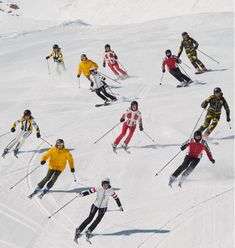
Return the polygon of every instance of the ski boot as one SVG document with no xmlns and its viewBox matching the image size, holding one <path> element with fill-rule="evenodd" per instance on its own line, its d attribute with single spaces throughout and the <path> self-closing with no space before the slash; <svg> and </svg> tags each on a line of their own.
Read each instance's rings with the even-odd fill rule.
<svg viewBox="0 0 235 248">
<path fill-rule="evenodd" d="M 3 153 L 2 156 L 4 159 L 5 157 L 5 156 L 9 151 L 9 149 L 7 148 L 5 148 Z"/>
<path fill-rule="evenodd" d="M 182 185 L 182 184 L 186 178 L 186 176 L 182 175 L 178 184 L 178 185 L 181 189 Z"/>
<path fill-rule="evenodd" d="M 208 140 L 210 133 L 207 131 L 206 131 L 203 136 L 203 139 Z"/>
<path fill-rule="evenodd" d="M 19 152 L 18 148 L 15 148 L 14 151 L 14 156 L 18 158 L 18 155 L 17 157 L 18 154 L 18 150 Z"/>
<path fill-rule="evenodd" d="M 40 188 L 38 187 L 36 187 L 32 194 L 31 194 L 27 197 L 30 199 L 40 191 Z"/>
<path fill-rule="evenodd" d="M 91 244 L 91 243 L 90 239 L 92 235 L 90 230 L 87 230 L 86 233 L 86 241 Z"/>
<path fill-rule="evenodd" d="M 126 150 L 128 149 L 128 146 L 125 142 L 122 146 L 123 149 Z"/>
<path fill-rule="evenodd" d="M 43 191 L 43 192 L 38 196 L 41 200 L 42 198 L 49 190 L 50 189 L 46 187 Z"/>
<path fill-rule="evenodd" d="M 172 183 L 176 180 L 176 177 L 175 176 L 171 176 L 168 184 L 171 188 L 172 187 Z"/>
<path fill-rule="evenodd" d="M 109 105 L 110 103 L 111 102 L 107 99 L 106 101 L 105 99 L 104 105 Z"/>
<path fill-rule="evenodd" d="M 81 235 L 81 231 L 77 228 L 76 227 L 75 233 L 74 242 L 78 243 L 78 237 L 79 239 Z"/>
</svg>

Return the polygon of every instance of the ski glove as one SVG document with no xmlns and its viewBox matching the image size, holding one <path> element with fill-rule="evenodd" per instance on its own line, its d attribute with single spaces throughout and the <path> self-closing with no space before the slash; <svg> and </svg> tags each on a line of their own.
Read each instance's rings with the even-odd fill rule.
<svg viewBox="0 0 235 248">
<path fill-rule="evenodd" d="M 71 168 L 71 173 L 74 173 L 75 171 L 75 169 L 73 168 Z"/>
<path fill-rule="evenodd" d="M 11 128 L 11 132 L 15 132 L 16 129 L 13 127 Z"/>
<path fill-rule="evenodd" d="M 80 78 L 80 75 L 78 73 L 77 78 Z"/>
<path fill-rule="evenodd" d="M 231 120 L 229 116 L 227 116 L 227 120 L 226 118 L 227 122 L 228 122 L 232 121 Z"/>
<path fill-rule="evenodd" d="M 210 161 L 214 164 L 215 162 L 216 161 L 212 158 Z"/>
<path fill-rule="evenodd" d="M 126 119 L 122 118 L 121 117 L 120 122 L 124 122 L 125 120 Z"/>
<path fill-rule="evenodd" d="M 47 162 L 44 160 L 43 160 L 41 161 L 41 165 L 43 165 Z"/>
<path fill-rule="evenodd" d="M 143 126 L 141 124 L 139 127 L 140 132 L 141 131 L 143 131 Z"/>
<path fill-rule="evenodd" d="M 182 151 L 186 149 L 186 146 L 181 146 L 181 148 L 180 148 Z"/>
<path fill-rule="evenodd" d="M 103 67 L 107 66 L 106 65 L 105 61 L 104 63 L 103 61 Z"/>
<path fill-rule="evenodd" d="M 122 211 L 123 213 L 124 210 L 122 206 L 119 207 L 120 211 Z"/>
<path fill-rule="evenodd" d="M 162 73 L 166 73 L 164 72 L 166 71 L 164 67 L 162 70 Z"/>
<path fill-rule="evenodd" d="M 49 56 L 47 56 L 46 59 L 47 60 L 51 57 Z"/>
<path fill-rule="evenodd" d="M 37 132 L 36 134 L 37 138 L 40 138 L 41 136 L 40 132 Z"/>
<path fill-rule="evenodd" d="M 93 87 L 94 85 L 95 84 L 91 81 L 90 87 Z"/>
</svg>

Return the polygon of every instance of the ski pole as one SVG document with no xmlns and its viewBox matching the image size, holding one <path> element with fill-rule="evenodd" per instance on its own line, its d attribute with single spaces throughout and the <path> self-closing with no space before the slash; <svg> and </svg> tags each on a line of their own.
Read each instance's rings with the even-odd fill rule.
<svg viewBox="0 0 235 248">
<path fill-rule="evenodd" d="M 74 182 L 76 182 L 77 181 L 74 173 L 71 174 L 73 174 Z"/>
<path fill-rule="evenodd" d="M 74 200 L 78 197 L 81 197 L 81 195 L 79 194 L 73 198 L 65 204 L 52 214 L 48 217 L 49 219 L 60 211 L 68 205 Z"/>
<path fill-rule="evenodd" d="M 109 133 L 118 126 L 121 122 L 120 122 L 117 124 L 108 131 L 106 133 L 93 143 L 94 144 L 95 144 L 99 141 Z"/>
<path fill-rule="evenodd" d="M 126 73 L 127 73 L 127 71 L 123 65 L 121 63 L 119 59 L 118 62 Z"/>
<path fill-rule="evenodd" d="M 2 137 L 12 132 L 9 131 L 1 135 L 0 136 L 1 137 Z"/>
<path fill-rule="evenodd" d="M 233 129 L 232 128 L 230 124 L 230 122 L 228 122 L 229 126 L 229 129 Z"/>
<path fill-rule="evenodd" d="M 52 145 L 47 141 L 43 138 L 41 136 L 40 139 L 44 141 L 46 143 L 52 147 L 54 146 Z"/>
<path fill-rule="evenodd" d="M 161 83 L 160 81 L 159 85 L 162 85 L 164 73 L 162 73 L 161 79 Z"/>
<path fill-rule="evenodd" d="M 38 166 L 34 169 L 21 179 L 12 186 L 11 185 L 10 190 L 12 189 L 17 185 L 31 174 L 40 167 L 42 166 L 40 165 Z"/>
<path fill-rule="evenodd" d="M 158 176 L 160 172 L 164 170 L 170 163 L 171 162 L 181 153 L 181 149 L 174 157 L 161 168 L 155 175 L 156 176 Z"/>
<path fill-rule="evenodd" d="M 203 110 L 198 119 L 197 122 L 194 127 L 191 133 L 190 137 L 192 137 L 193 134 L 195 129 L 196 129 L 196 127 L 201 118 L 203 114 L 206 109 L 204 107 Z"/>
<path fill-rule="evenodd" d="M 105 77 L 106 77 L 115 82 L 119 84 L 121 84 L 121 83 L 114 79 L 100 72 L 99 73 Z"/>
<path fill-rule="evenodd" d="M 51 74 L 50 69 L 49 63 L 47 59 L 47 64 L 49 76 Z"/>
<path fill-rule="evenodd" d="M 191 78 L 190 77 L 188 74 L 180 64 L 179 66 L 184 72 L 187 76 L 187 77 Z"/>
<path fill-rule="evenodd" d="M 80 78 L 78 78 L 78 83 L 80 89 Z"/>
<path fill-rule="evenodd" d="M 118 209 L 110 209 L 112 210 L 107 210 L 107 212 L 120 212 L 122 210 Z"/>
<path fill-rule="evenodd" d="M 221 63 L 216 60 L 212 58 L 212 57 L 198 49 L 197 50 L 212 60 L 217 63 L 219 64 Z"/>
<path fill-rule="evenodd" d="M 155 142 L 154 139 L 152 139 L 150 135 L 148 135 L 143 129 L 143 133 L 153 142 Z"/>
<path fill-rule="evenodd" d="M 191 70 L 192 70 L 188 65 L 183 62 L 181 63 L 184 65 Z"/>
</svg>

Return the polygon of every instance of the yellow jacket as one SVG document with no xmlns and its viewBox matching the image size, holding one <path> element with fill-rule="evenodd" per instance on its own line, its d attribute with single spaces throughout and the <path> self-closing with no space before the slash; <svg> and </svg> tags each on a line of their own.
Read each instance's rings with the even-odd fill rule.
<svg viewBox="0 0 235 248">
<path fill-rule="evenodd" d="M 98 69 L 98 65 L 94 62 L 91 60 L 84 60 L 86 61 L 81 61 L 78 67 L 78 75 L 80 76 L 82 73 L 83 71 L 83 73 L 87 78 L 90 74 L 90 69 L 93 68 Z"/>
<path fill-rule="evenodd" d="M 48 164 L 49 169 L 54 170 L 63 171 L 65 168 L 67 160 L 68 160 L 70 168 L 74 168 L 74 163 L 73 158 L 70 152 L 66 149 L 65 148 L 61 149 L 61 150 L 56 147 L 54 147 L 50 149 L 42 156 L 41 160 L 42 160 L 46 161 L 49 157 L 50 158 L 49 165 Z"/>
<path fill-rule="evenodd" d="M 16 128 L 17 124 L 20 124 L 20 129 L 26 131 L 32 131 L 33 126 L 36 130 L 36 132 L 39 132 L 40 134 L 40 130 L 38 126 L 33 117 L 31 117 L 27 120 L 24 116 L 22 117 L 20 117 L 22 118 L 17 120 L 13 123 L 12 128 Z"/>
<path fill-rule="evenodd" d="M 64 61 L 63 56 L 61 52 L 61 49 L 59 49 L 58 52 L 56 52 L 53 50 L 49 56 L 50 57 L 54 56 L 53 57 L 53 59 L 56 60 L 60 60 L 62 63 Z"/>
</svg>

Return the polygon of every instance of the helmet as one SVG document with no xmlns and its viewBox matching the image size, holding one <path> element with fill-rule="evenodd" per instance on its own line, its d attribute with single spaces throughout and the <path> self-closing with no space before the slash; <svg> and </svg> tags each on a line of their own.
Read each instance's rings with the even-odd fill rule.
<svg viewBox="0 0 235 248">
<path fill-rule="evenodd" d="M 86 60 L 87 58 L 86 54 L 82 54 L 81 57 L 81 59 L 85 58 Z"/>
<path fill-rule="evenodd" d="M 108 44 L 105 45 L 105 51 L 107 49 L 111 49 L 111 46 Z"/>
<path fill-rule="evenodd" d="M 135 105 L 137 108 L 138 110 L 138 102 L 136 101 L 132 101 L 131 104 L 131 108 Z"/>
<path fill-rule="evenodd" d="M 90 72 L 92 72 L 97 73 L 97 69 L 95 68 L 90 68 Z"/>
<path fill-rule="evenodd" d="M 101 183 L 102 187 L 103 185 L 104 184 L 106 183 L 110 185 L 110 179 L 106 177 L 105 179 L 104 177 Z"/>
<path fill-rule="evenodd" d="M 64 146 L 64 140 L 62 139 L 57 139 L 55 146 L 55 147 L 59 147 L 57 146 L 61 144 Z"/>
<path fill-rule="evenodd" d="M 216 87 L 214 90 L 214 95 L 216 92 L 221 93 L 222 93 L 222 91 L 220 87 Z"/>
<path fill-rule="evenodd" d="M 169 57 L 172 55 L 171 50 L 169 50 L 169 49 L 165 51 L 166 56 Z"/>
<path fill-rule="evenodd" d="M 202 139 L 202 135 L 201 131 L 198 130 L 194 132 L 194 139 L 197 141 L 200 141 Z M 195 137 L 198 136 L 200 136 L 200 139 L 196 139 Z"/>
<path fill-rule="evenodd" d="M 59 46 L 56 44 L 54 44 L 53 47 L 53 49 L 59 49 Z"/>
<path fill-rule="evenodd" d="M 23 116 L 31 116 L 31 111 L 27 109 L 26 109 L 23 114 L 25 115 Z"/>
<path fill-rule="evenodd" d="M 187 35 L 188 37 L 188 33 L 186 32 L 184 32 L 183 31 L 182 36 L 186 36 Z"/>
</svg>

